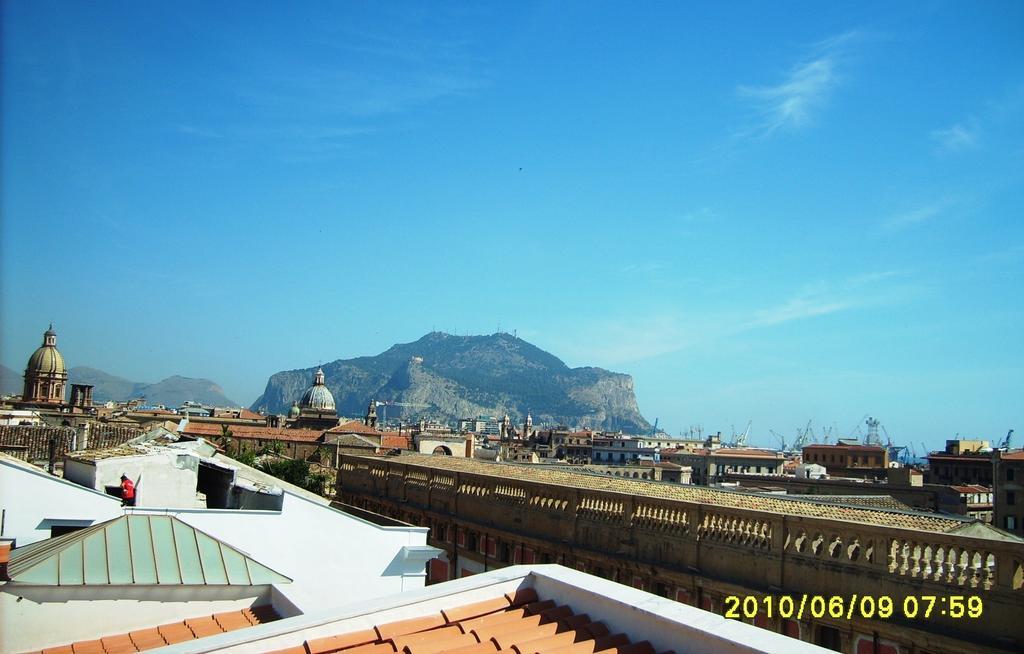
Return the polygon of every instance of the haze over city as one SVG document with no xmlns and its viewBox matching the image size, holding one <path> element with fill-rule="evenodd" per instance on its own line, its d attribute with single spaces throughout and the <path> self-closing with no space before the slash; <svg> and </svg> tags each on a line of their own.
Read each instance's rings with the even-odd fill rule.
<svg viewBox="0 0 1024 654">
<path fill-rule="evenodd" d="M 932 3 L 924 6 L 788 4 L 767 16 L 762 6 L 629 8 L 581 3 L 504 6 L 199 3 L 32 3 L 3 4 L 0 260 L 0 363 L 19 371 L 52 320 L 69 366 L 88 365 L 134 380 L 154 382 L 173 374 L 210 378 L 240 403 L 253 402 L 273 372 L 379 352 L 434 330 L 463 334 L 512 332 L 575 366 L 599 366 L 633 375 L 642 415 L 674 434 L 695 424 L 727 433 L 753 420 L 752 441 L 773 445 L 768 428 L 791 435 L 809 419 L 844 435 L 870 413 L 899 441 L 939 446 L 955 434 L 996 440 L 1022 421 L 1024 229 L 1021 222 L 1024 142 L 1024 8 L 1018 3 Z"/>
</svg>

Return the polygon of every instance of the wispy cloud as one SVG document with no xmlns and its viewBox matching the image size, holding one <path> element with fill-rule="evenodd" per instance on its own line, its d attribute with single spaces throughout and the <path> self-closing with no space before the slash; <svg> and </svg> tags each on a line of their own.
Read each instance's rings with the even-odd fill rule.
<svg viewBox="0 0 1024 654">
<path fill-rule="evenodd" d="M 919 226 L 934 220 L 948 210 L 954 202 L 948 198 L 932 202 L 904 212 L 893 215 L 884 220 L 881 226 L 885 232 L 899 231 Z"/>
<path fill-rule="evenodd" d="M 838 313 L 865 309 L 905 301 L 921 291 L 906 279 L 910 272 L 902 270 L 884 270 L 867 272 L 831 281 L 822 280 L 802 286 L 777 302 L 750 311 L 733 308 L 704 311 L 691 310 L 684 313 L 663 312 L 653 315 L 624 318 L 610 317 L 601 321 L 590 321 L 580 330 L 574 330 L 572 339 L 557 344 L 558 348 L 576 361 L 594 362 L 600 365 L 614 365 L 651 358 L 697 347 L 703 347 L 748 333 Z"/>
<path fill-rule="evenodd" d="M 290 51 L 271 50 L 253 54 L 247 48 L 244 59 L 237 55 L 233 74 L 216 85 L 217 101 L 211 100 L 210 107 L 216 109 L 218 101 L 237 109 L 238 118 L 223 122 L 223 111 L 206 112 L 216 119 L 207 122 L 198 117 L 174 128 L 185 137 L 221 138 L 220 148 L 258 149 L 260 156 L 276 156 L 286 161 L 322 160 L 359 146 L 358 137 L 379 132 L 415 128 L 416 112 L 432 104 L 467 97 L 490 85 L 486 65 L 475 56 L 472 41 L 460 38 L 420 37 L 423 26 L 418 23 L 402 27 L 395 23 L 384 33 L 326 25 L 313 27 L 308 37 L 308 49 L 317 56 L 302 56 Z"/>
<path fill-rule="evenodd" d="M 904 298 L 913 291 L 913 287 L 903 283 L 893 284 L 893 280 L 904 278 L 910 273 L 904 270 L 891 269 L 861 273 L 832 281 L 820 281 L 806 285 L 788 298 L 774 305 L 754 312 L 751 320 L 741 324 L 737 331 L 748 331 L 839 312 L 876 306 Z"/>
<path fill-rule="evenodd" d="M 780 304 L 766 309 L 756 311 L 753 319 L 744 325 L 744 331 L 755 328 L 777 325 L 784 323 L 833 313 L 851 308 L 857 305 L 852 299 L 811 294 L 792 297 Z"/>
<path fill-rule="evenodd" d="M 943 129 L 933 130 L 930 134 L 931 139 L 936 142 L 942 151 L 951 152 L 959 152 L 977 147 L 979 142 L 980 128 L 977 119 L 971 118 L 964 122 L 960 122 Z"/>
<path fill-rule="evenodd" d="M 900 269 L 889 270 L 865 273 L 852 276 L 846 279 L 846 285 L 851 288 L 855 288 L 876 283 L 884 280 L 891 279 L 907 275 L 908 271 Z"/>
<path fill-rule="evenodd" d="M 802 127 L 812 122 L 816 113 L 825 105 L 830 95 L 842 78 L 840 68 L 851 46 L 861 36 L 855 31 L 850 31 L 814 44 L 803 59 L 791 67 L 783 80 L 776 84 L 765 86 L 740 85 L 736 92 L 754 105 L 758 113 L 758 120 L 756 124 L 741 131 L 737 136 L 765 137 L 781 129 L 793 129 Z"/>
<path fill-rule="evenodd" d="M 1017 264 L 1024 261 L 1024 244 L 1017 244 L 1005 248 L 984 253 L 976 257 L 977 262 L 988 265 L 991 264 L 997 265 L 1012 264 Z"/>
<path fill-rule="evenodd" d="M 936 145 L 936 154 L 959 153 L 999 143 L 1001 134 L 1008 127 L 1016 128 L 1019 124 L 1021 111 L 1024 107 L 1024 85 L 1017 85 L 996 98 L 983 102 L 964 119 L 946 127 L 931 130 L 927 135 Z"/>
</svg>

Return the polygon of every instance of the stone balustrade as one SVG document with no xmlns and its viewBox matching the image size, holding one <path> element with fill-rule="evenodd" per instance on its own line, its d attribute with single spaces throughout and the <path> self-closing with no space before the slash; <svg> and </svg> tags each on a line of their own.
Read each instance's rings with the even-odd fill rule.
<svg viewBox="0 0 1024 654">
<path fill-rule="evenodd" d="M 620 481 L 577 473 L 551 476 L 549 471 L 530 472 L 527 466 L 502 466 L 442 457 L 410 456 L 379 458 L 345 455 L 341 456 L 338 494 L 346 498 L 376 498 L 400 512 L 420 511 L 440 519 L 499 531 L 559 547 L 570 543 L 577 555 L 644 565 L 665 577 L 699 584 L 701 579 L 724 581 L 755 594 L 888 595 L 898 602 L 909 596 L 980 595 L 984 600 L 985 620 L 967 621 L 939 615 L 917 628 L 934 629 L 968 640 L 1002 634 L 1008 642 L 1024 646 L 1024 621 L 1020 620 L 1024 597 L 1024 544 L 1017 540 L 986 537 L 960 520 L 929 514 L 865 509 L 797 500 L 731 493 L 719 497 L 705 489 L 693 499 L 665 497 L 664 484 L 634 482 L 625 493 Z"/>
</svg>

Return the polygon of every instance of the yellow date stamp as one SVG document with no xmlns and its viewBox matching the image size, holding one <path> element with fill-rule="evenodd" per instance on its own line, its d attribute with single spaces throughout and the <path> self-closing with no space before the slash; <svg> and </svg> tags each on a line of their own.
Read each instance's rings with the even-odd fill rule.
<svg viewBox="0 0 1024 654">
<path fill-rule="evenodd" d="M 861 618 L 923 620 L 944 617 L 955 619 L 977 619 L 982 617 L 984 607 L 981 596 L 945 595 L 909 595 L 900 599 L 885 595 L 875 596 L 871 595 L 831 596 L 802 594 L 802 595 L 727 596 L 724 601 L 725 607 L 724 617 L 735 619 L 752 619 L 760 614 L 768 618 L 779 617 L 786 619 L 829 618 L 850 620 L 856 617 Z"/>
</svg>

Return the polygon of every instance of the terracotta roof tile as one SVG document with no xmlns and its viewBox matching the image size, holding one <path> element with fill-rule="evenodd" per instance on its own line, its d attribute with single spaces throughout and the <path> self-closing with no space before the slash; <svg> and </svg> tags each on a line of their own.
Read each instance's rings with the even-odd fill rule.
<svg viewBox="0 0 1024 654">
<path fill-rule="evenodd" d="M 128 634 L 120 635 L 102 638 L 101 641 L 106 654 L 128 654 L 137 652 L 138 650 Z"/>
<path fill-rule="evenodd" d="M 457 626 L 452 626 L 397 638 L 393 642 L 396 648 L 406 654 L 436 654 L 478 643 L 476 637 L 471 634 L 463 634 Z"/>
<path fill-rule="evenodd" d="M 271 605 L 261 605 L 254 607 L 250 607 L 242 610 L 241 613 L 247 617 L 254 625 L 272 621 L 279 619 L 279 617 Z"/>
<path fill-rule="evenodd" d="M 461 630 L 457 625 L 449 625 L 438 628 L 434 628 L 405 635 L 395 636 L 391 640 L 394 645 L 396 650 L 402 650 L 407 646 L 414 646 L 418 644 L 447 640 L 464 635 Z"/>
<path fill-rule="evenodd" d="M 527 615 L 524 607 L 503 612 L 463 621 L 458 624 L 466 634 L 477 626 L 490 625 L 495 625 L 517 620 Z"/>
<path fill-rule="evenodd" d="M 300 645 L 278 650 L 268 653 L 269 654 L 307 654 L 305 647 Z"/>
<path fill-rule="evenodd" d="M 205 617 L 189 619 L 184 622 L 190 628 L 197 638 L 201 638 L 207 636 L 225 632 L 211 615 Z"/>
<path fill-rule="evenodd" d="M 105 654 L 101 640 L 98 639 L 94 640 L 84 641 L 73 643 L 72 646 L 72 651 L 76 654 Z"/>
<path fill-rule="evenodd" d="M 441 626 L 448 624 L 442 614 L 438 613 L 431 615 L 397 621 L 377 626 L 376 629 L 380 640 L 385 641 L 390 640 L 398 636 L 410 634 Z"/>
<path fill-rule="evenodd" d="M 228 612 L 215 614 L 212 617 L 219 625 L 223 631 L 232 631 L 236 629 L 252 626 L 253 623 L 243 614 L 239 611 Z"/>
<path fill-rule="evenodd" d="M 335 434 L 360 434 L 365 435 L 380 436 L 381 432 L 375 428 L 367 425 L 357 420 L 353 420 L 328 429 L 326 433 Z"/>
<path fill-rule="evenodd" d="M 134 644 L 136 645 L 137 649 L 141 651 L 165 646 L 167 643 L 160 634 L 157 628 L 148 629 L 130 632 L 129 636 Z"/>
<path fill-rule="evenodd" d="M 265 605 L 238 611 L 220 613 L 213 616 L 202 616 L 179 622 L 166 624 L 151 628 L 138 630 L 123 634 L 105 636 L 100 639 L 76 642 L 65 646 L 50 648 L 43 651 L 56 654 L 124 654 L 158 648 L 171 644 L 175 644 L 275 620 L 279 617 L 272 606 Z"/>
<path fill-rule="evenodd" d="M 513 643 L 511 648 L 520 654 L 545 654 L 549 650 L 574 644 L 578 641 L 586 640 L 586 638 L 571 630 L 558 632 L 550 635 L 534 638 L 535 634 L 529 634 L 526 636 L 527 640 Z"/>
<path fill-rule="evenodd" d="M 542 623 L 542 618 L 538 615 L 524 617 L 519 619 L 496 624 L 477 625 L 470 630 L 481 642 L 493 639 L 500 636 L 517 633 L 525 629 L 539 627 Z M 502 644 L 500 640 L 495 640 L 495 643 L 501 648 Z"/>
<path fill-rule="evenodd" d="M 163 625 L 158 628 L 160 634 L 168 644 L 174 644 L 195 639 L 194 633 L 183 623 L 175 623 L 173 624 Z"/>
<path fill-rule="evenodd" d="M 497 647 L 492 641 L 486 641 L 486 642 L 450 650 L 447 654 L 493 654 L 497 651 Z"/>
<path fill-rule="evenodd" d="M 389 448 L 411 449 L 410 439 L 408 436 L 389 433 L 384 433 L 381 437 L 381 447 Z"/>
<path fill-rule="evenodd" d="M 239 425 L 228 425 L 232 438 L 246 440 L 260 439 L 265 440 L 278 440 L 286 442 L 313 442 L 321 439 L 323 432 L 318 430 L 292 428 L 276 428 L 261 426 Z M 223 433 L 221 424 L 201 423 L 190 421 L 184 428 L 183 433 L 192 436 L 213 436 L 220 437 Z"/>
<path fill-rule="evenodd" d="M 384 642 L 384 643 L 368 644 L 350 649 L 342 650 L 347 654 L 388 654 L 396 651 L 390 642 Z"/>
<path fill-rule="evenodd" d="M 554 635 L 559 632 L 560 626 L 554 622 L 533 625 L 529 624 L 518 624 L 511 628 L 507 628 L 498 633 L 492 633 L 488 639 L 493 641 L 501 649 L 511 649 L 514 645 Z M 568 642 L 573 642 L 573 639 Z"/>
<path fill-rule="evenodd" d="M 536 601 L 526 605 L 524 608 L 527 615 L 532 615 L 540 613 L 556 607 L 556 603 L 551 600 L 545 600 L 541 601 Z"/>
<path fill-rule="evenodd" d="M 591 638 L 600 639 L 609 636 L 610 632 L 607 627 L 603 622 L 593 622 L 584 629 Z"/>
<path fill-rule="evenodd" d="M 511 593 L 507 593 L 505 596 L 513 607 L 516 607 L 538 601 L 538 596 L 534 588 L 529 588 L 518 589 Z"/>
<path fill-rule="evenodd" d="M 598 650 L 599 654 L 607 653 L 610 654 L 656 654 L 656 651 L 649 642 L 644 641 L 639 643 L 626 645 L 618 646 L 604 650 Z"/>
<path fill-rule="evenodd" d="M 533 589 L 521 589 L 505 596 L 455 607 L 444 608 L 443 612 L 386 623 L 367 629 L 307 641 L 302 645 L 280 650 L 273 654 L 387 654 L 398 652 L 405 654 L 594 654 L 654 654 L 653 648 L 646 641 L 632 645 L 625 634 L 608 635 L 608 630 L 602 623 L 592 623 L 587 615 L 574 615 L 570 607 L 539 599 Z"/>
<path fill-rule="evenodd" d="M 619 648 L 629 645 L 629 638 L 624 634 L 614 634 L 595 639 L 595 651 L 600 652 L 616 652 L 618 647 Z"/>
<path fill-rule="evenodd" d="M 442 610 L 442 614 L 449 623 L 456 622 L 485 615 L 507 609 L 510 605 L 510 599 L 506 596 L 500 597 L 454 608 Z"/>
<path fill-rule="evenodd" d="M 469 634 L 465 634 L 458 637 L 432 643 L 426 643 L 417 645 L 413 648 L 406 646 L 403 650 L 403 654 L 446 654 L 451 651 L 460 649 L 467 646 L 480 646 L 474 635 Z"/>
<path fill-rule="evenodd" d="M 314 639 L 306 642 L 306 646 L 310 654 L 322 654 L 356 646 L 372 643 L 378 639 L 378 635 L 375 629 L 370 628 L 346 634 Z"/>
<path fill-rule="evenodd" d="M 596 645 L 594 640 L 586 640 L 561 647 L 556 647 L 548 650 L 545 654 L 592 654 L 595 650 Z"/>
</svg>

